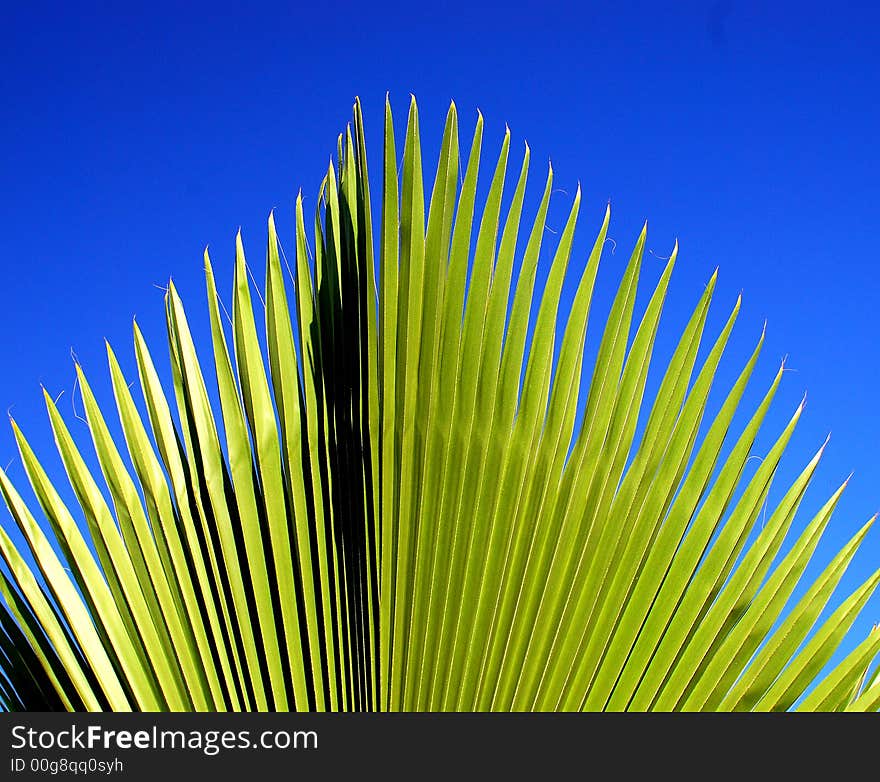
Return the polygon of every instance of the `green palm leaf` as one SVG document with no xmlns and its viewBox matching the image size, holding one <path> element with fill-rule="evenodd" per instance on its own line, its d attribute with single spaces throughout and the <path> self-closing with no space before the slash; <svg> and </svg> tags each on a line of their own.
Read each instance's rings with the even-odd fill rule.
<svg viewBox="0 0 880 782">
<path fill-rule="evenodd" d="M 674 249 L 642 313 L 636 307 L 648 226 L 639 235 L 604 324 L 589 383 L 581 384 L 592 301 L 611 217 L 607 209 L 585 262 L 572 254 L 582 195 L 574 194 L 543 285 L 536 286 L 553 183 L 552 168 L 531 218 L 525 196 L 531 167 L 527 145 L 515 177 L 509 175 L 510 131 L 505 133 L 490 173 L 481 171 L 484 121 L 479 117 L 464 161 L 455 104 L 448 111 L 430 197 L 426 200 L 418 110 L 412 99 L 401 145 L 386 100 L 381 209 L 374 228 L 364 124 L 359 101 L 321 186 L 311 233 L 298 197 L 291 269 L 269 215 L 265 294 L 254 302 L 242 236 L 236 236 L 231 326 L 227 329 L 210 260 L 204 255 L 211 341 L 200 347 L 173 283 L 165 299 L 172 386 L 164 389 L 146 341 L 134 325 L 140 400 L 108 345 L 108 360 L 122 438 L 113 440 L 107 415 L 78 365 L 76 369 L 99 476 L 93 472 L 48 393 L 45 397 L 56 444 L 80 509 L 69 509 L 19 427 L 12 423 L 24 470 L 46 522 L 40 523 L 6 473 L 0 472 L 0 490 L 15 526 L 0 532 L 0 707 L 6 709 L 129 710 L 878 710 L 880 685 L 872 668 L 880 643 L 876 630 L 826 671 L 880 580 L 880 571 L 835 604 L 825 622 L 815 627 L 869 530 L 865 524 L 809 585 L 801 584 L 844 486 L 801 528 L 796 517 L 823 451 L 817 452 L 760 526 L 770 487 L 803 410 L 800 406 L 753 474 L 746 465 L 780 382 L 782 367 L 739 434 L 731 431 L 763 346 L 763 333 L 711 421 L 703 420 L 741 306 L 738 299 L 718 335 L 706 334 L 717 275 L 704 288 L 651 397 L 647 383 L 678 248 Z M 562 305 L 564 284 L 572 273 L 579 278 L 571 305 Z"/>
</svg>

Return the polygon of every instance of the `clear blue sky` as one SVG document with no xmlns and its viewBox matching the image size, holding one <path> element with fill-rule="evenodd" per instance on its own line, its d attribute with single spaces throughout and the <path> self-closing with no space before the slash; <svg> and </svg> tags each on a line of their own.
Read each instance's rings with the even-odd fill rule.
<svg viewBox="0 0 880 782">
<path fill-rule="evenodd" d="M 766 317 L 769 335 L 749 403 L 757 399 L 786 353 L 791 367 L 760 445 L 765 446 L 808 390 L 808 406 L 771 500 L 831 431 L 831 444 L 799 518 L 802 525 L 852 469 L 855 474 L 819 553 L 830 554 L 880 507 L 878 298 L 877 261 L 880 49 L 875 45 L 880 13 L 866 4 L 719 1 L 663 3 L 264 4 L 119 4 L 116 11 L 83 3 L 7 5 L 1 54 L 0 213 L 3 230 L 3 281 L 0 314 L 0 408 L 12 411 L 42 455 L 54 456 L 38 384 L 44 383 L 71 416 L 72 347 L 103 398 L 111 405 L 102 340 L 110 339 L 132 377 L 131 320 L 136 315 L 159 356 L 164 356 L 162 293 L 155 286 L 175 277 L 198 329 L 205 324 L 201 252 L 208 243 L 221 278 L 230 282 L 234 232 L 241 225 L 252 266 L 262 268 L 267 213 L 275 207 L 282 238 L 290 246 L 294 197 L 301 186 L 312 209 L 317 186 L 356 94 L 364 101 L 373 174 L 378 171 L 383 100 L 387 90 L 402 125 L 410 91 L 419 98 L 426 158 L 433 158 L 449 99 L 455 99 L 465 129 L 482 109 L 488 143 L 497 145 L 508 122 L 516 151 L 530 141 L 536 184 L 551 157 L 559 186 L 571 193 L 579 180 L 585 189 L 578 248 L 584 256 L 609 198 L 617 253 L 604 256 L 597 313 L 610 295 L 644 218 L 649 220 L 649 249 L 666 257 L 676 236 L 682 245 L 658 350 L 663 357 L 716 265 L 721 272 L 711 322 L 717 330 L 741 289 L 745 300 L 723 373 L 727 380 L 746 358 Z M 851 588 L 880 563 L 880 528 L 873 530 L 844 585 Z M 880 600 L 875 597 L 855 628 L 859 638 L 880 618 Z M 0 429 L 0 461 L 4 467 L 16 454 L 10 431 Z M 658 276 L 662 261 L 647 256 L 644 280 Z M 549 222 L 562 221 L 563 195 Z M 14 461 L 10 473 L 21 484 L 23 471 Z"/>
</svg>

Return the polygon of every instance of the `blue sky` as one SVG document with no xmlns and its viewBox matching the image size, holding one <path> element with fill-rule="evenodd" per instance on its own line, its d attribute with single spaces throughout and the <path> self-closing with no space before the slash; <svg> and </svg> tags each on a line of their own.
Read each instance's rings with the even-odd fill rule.
<svg viewBox="0 0 880 782">
<path fill-rule="evenodd" d="M 875 230 L 879 223 L 876 85 L 880 74 L 876 35 L 880 12 L 863 4 L 720 2 L 673 3 L 259 4 L 124 4 L 114 10 L 87 4 L 21 4 L 5 11 L 0 70 L 2 96 L 0 195 L 4 250 L 0 342 L 0 408 L 9 408 L 42 455 L 54 456 L 38 385 L 59 394 L 72 422 L 73 348 L 102 399 L 111 404 L 102 339 L 110 339 L 134 380 L 130 322 L 135 315 L 157 353 L 164 353 L 162 286 L 173 275 L 196 325 L 206 334 L 201 252 L 209 244 L 219 279 L 231 282 L 233 238 L 240 225 L 254 269 L 262 268 L 267 214 L 274 207 L 283 241 L 291 245 L 294 196 L 302 187 L 308 209 L 356 94 L 363 99 L 373 174 L 379 169 L 383 99 L 388 91 L 401 129 L 411 91 L 419 99 L 426 159 L 434 158 L 449 100 L 456 100 L 465 136 L 479 108 L 485 116 L 487 149 L 498 144 L 508 123 L 517 155 L 526 139 L 532 148 L 533 200 L 551 158 L 558 188 L 585 191 L 576 251 L 584 258 L 610 199 L 616 252 L 604 255 L 595 320 L 610 297 L 643 220 L 650 222 L 643 284 L 656 279 L 676 237 L 681 247 L 657 355 L 664 357 L 716 266 L 721 269 L 709 328 L 717 332 L 740 290 L 745 300 L 721 378 L 732 378 L 768 320 L 766 346 L 746 405 L 756 402 L 785 354 L 790 368 L 760 445 L 767 445 L 807 390 L 809 403 L 771 500 L 832 431 L 832 440 L 799 518 L 802 524 L 852 470 L 856 471 L 818 555 L 832 553 L 880 507 L 877 305 Z M 880 563 L 880 527 L 871 533 L 843 586 L 852 588 Z M 21 482 L 11 432 L 0 430 L 0 462 Z M 880 600 L 875 596 L 856 626 L 858 637 L 880 618 Z M 547 224 L 564 219 L 565 192 Z"/>
</svg>

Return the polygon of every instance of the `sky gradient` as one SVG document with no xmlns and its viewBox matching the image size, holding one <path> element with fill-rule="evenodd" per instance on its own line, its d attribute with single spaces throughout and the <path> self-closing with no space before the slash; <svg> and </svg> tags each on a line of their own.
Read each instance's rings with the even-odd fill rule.
<svg viewBox="0 0 880 782">
<path fill-rule="evenodd" d="M 516 171 L 526 139 L 532 151 L 531 210 L 551 159 L 558 189 L 547 227 L 559 227 L 578 182 L 584 193 L 573 265 L 582 264 L 610 200 L 612 243 L 604 253 L 592 324 L 600 323 L 642 223 L 649 220 L 642 303 L 677 238 L 681 246 L 656 351 L 661 366 L 715 267 L 721 267 L 708 330 L 713 339 L 741 291 L 744 303 L 718 383 L 722 392 L 746 360 L 767 319 L 766 345 L 742 413 L 757 402 L 785 355 L 789 369 L 755 452 L 762 454 L 807 391 L 807 409 L 780 472 L 773 502 L 831 431 L 831 442 L 796 523 L 803 525 L 851 471 L 855 474 L 818 552 L 819 566 L 880 508 L 878 297 L 875 239 L 880 213 L 878 154 L 880 55 L 875 44 L 880 12 L 863 4 L 721 2 L 639 3 L 380 4 L 376 3 L 227 5 L 125 4 L 125 11 L 71 4 L 23 4 L 5 11 L 0 77 L 2 95 L 0 198 L 4 245 L 0 345 L 0 408 L 10 410 L 41 455 L 56 463 L 39 387 L 45 384 L 82 439 L 86 429 L 73 418 L 74 350 L 103 402 L 112 405 L 103 340 L 110 340 L 131 380 L 135 379 L 130 323 L 135 316 L 159 358 L 166 361 L 161 287 L 173 276 L 198 333 L 208 335 L 201 253 L 209 245 L 218 279 L 229 296 L 235 232 L 241 226 L 251 266 L 262 284 L 266 217 L 274 207 L 282 242 L 292 247 L 294 198 L 301 187 L 308 212 L 355 95 L 363 101 L 372 176 L 379 172 L 383 102 L 388 92 L 402 134 L 410 92 L 418 97 L 426 170 L 432 168 L 450 99 L 458 105 L 463 146 L 468 142 L 478 108 L 484 115 L 487 160 L 511 126 L 511 171 Z M 841 587 L 850 590 L 880 564 L 880 532 L 873 529 Z M 26 485 L 11 433 L 1 427 L 0 461 L 20 487 Z M 855 626 L 854 641 L 880 619 L 880 599 L 875 595 Z"/>
</svg>

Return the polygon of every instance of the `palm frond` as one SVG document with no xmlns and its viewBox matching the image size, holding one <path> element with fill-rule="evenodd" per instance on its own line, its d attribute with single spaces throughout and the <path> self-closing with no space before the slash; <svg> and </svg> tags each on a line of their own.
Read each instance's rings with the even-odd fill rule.
<svg viewBox="0 0 880 782">
<path fill-rule="evenodd" d="M 531 165 L 529 146 L 510 175 L 511 137 L 506 131 L 479 205 L 484 119 L 478 117 L 465 160 L 460 158 L 458 110 L 449 108 L 430 197 L 426 198 L 417 104 L 411 101 L 402 146 L 386 101 L 381 206 L 375 229 L 360 102 L 324 178 L 310 229 L 298 197 L 290 290 L 273 214 L 269 216 L 265 293 L 255 307 L 242 237 L 236 236 L 231 328 L 227 331 L 210 258 L 204 254 L 211 351 L 191 332 L 178 290 L 171 283 L 165 300 L 172 387 L 166 390 L 141 331 L 133 328 L 141 400 L 135 397 L 112 348 L 107 355 L 122 439 L 116 440 L 82 367 L 75 367 L 98 469 L 92 470 L 48 393 L 45 397 L 55 441 L 79 508 L 70 510 L 17 424 L 12 424 L 24 469 L 43 516 L 39 522 L 5 473 L 0 472 L 0 491 L 19 532 L 0 529 L 0 707 L 6 709 L 131 710 L 878 710 L 880 683 L 869 675 L 880 645 L 876 629 L 829 671 L 830 662 L 880 581 L 880 570 L 838 603 L 816 628 L 872 523 L 859 530 L 810 585 L 802 583 L 845 484 L 802 526 L 795 520 L 823 451 L 816 452 L 760 526 L 769 490 L 802 412 L 801 404 L 753 474 L 746 466 L 782 378 L 782 367 L 738 434 L 731 430 L 761 353 L 763 332 L 711 421 L 705 420 L 719 368 L 741 308 L 738 298 L 718 335 L 707 334 L 717 272 L 702 292 L 652 395 L 647 384 L 678 249 L 676 245 L 642 312 L 636 310 L 647 231 L 642 228 L 602 329 L 590 381 L 582 385 L 588 324 L 611 213 L 606 210 L 586 262 L 572 258 L 582 194 L 574 194 L 543 285 L 537 283 L 554 176 L 551 168 L 531 220 L 525 198 Z M 571 304 L 563 304 L 563 288 L 575 265 L 578 279 Z"/>
</svg>

